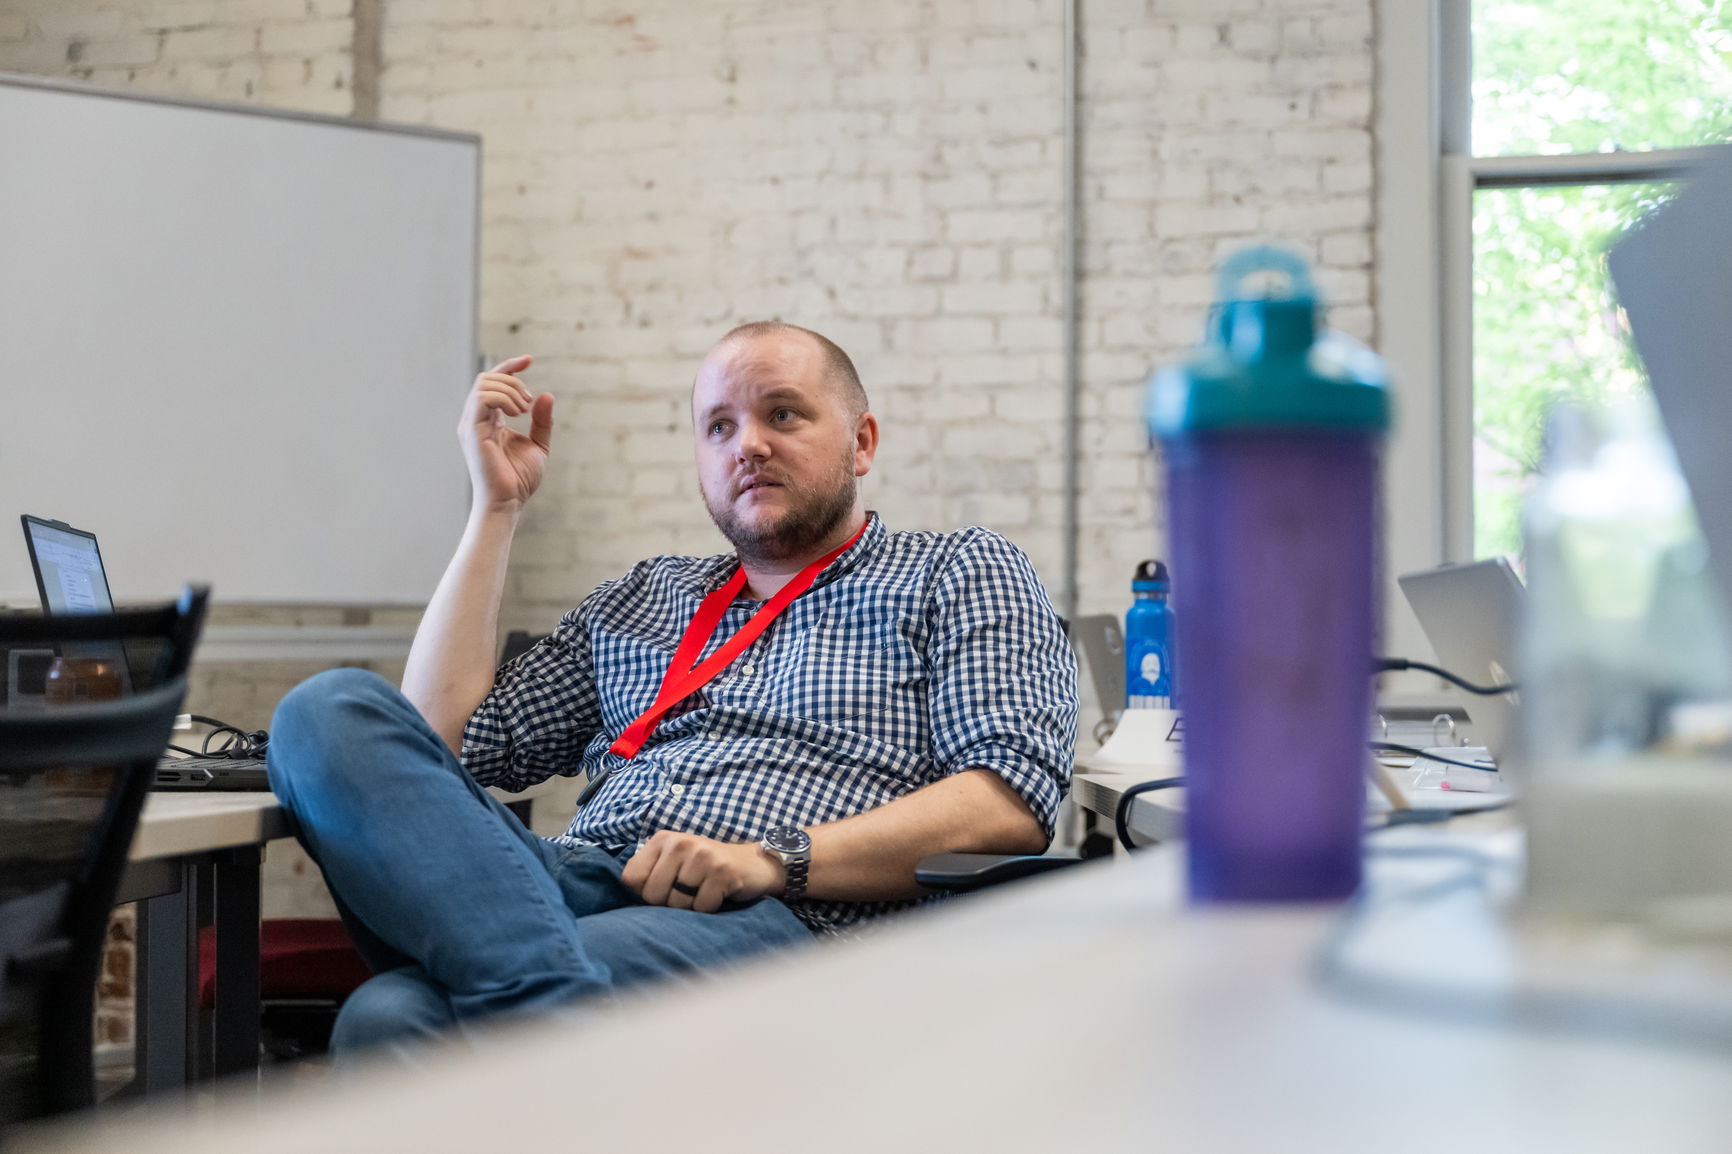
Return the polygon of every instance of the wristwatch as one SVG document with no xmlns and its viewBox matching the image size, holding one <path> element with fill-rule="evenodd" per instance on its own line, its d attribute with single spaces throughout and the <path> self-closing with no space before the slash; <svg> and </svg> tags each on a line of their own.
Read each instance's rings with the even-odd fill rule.
<svg viewBox="0 0 1732 1154">
<path fill-rule="evenodd" d="M 781 860 L 786 870 L 786 884 L 781 896 L 785 902 L 802 898 L 806 889 L 811 857 L 811 837 L 798 826 L 777 826 L 765 832 L 760 844 L 763 851 Z"/>
</svg>

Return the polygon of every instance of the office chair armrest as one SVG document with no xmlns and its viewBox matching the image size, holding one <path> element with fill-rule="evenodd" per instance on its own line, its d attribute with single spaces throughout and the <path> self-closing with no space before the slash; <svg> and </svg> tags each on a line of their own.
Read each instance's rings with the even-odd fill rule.
<svg viewBox="0 0 1732 1154">
<path fill-rule="evenodd" d="M 916 869 L 916 882 L 929 889 L 957 892 L 965 892 L 1081 863 L 1084 859 L 1071 856 L 1018 855 L 973 853 L 943 853 L 928 856 L 919 862 Z"/>
</svg>

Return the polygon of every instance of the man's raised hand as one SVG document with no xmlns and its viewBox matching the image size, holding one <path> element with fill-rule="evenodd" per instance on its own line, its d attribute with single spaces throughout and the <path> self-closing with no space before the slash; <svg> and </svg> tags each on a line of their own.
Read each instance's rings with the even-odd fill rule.
<svg viewBox="0 0 1732 1154">
<path fill-rule="evenodd" d="M 520 508 L 539 487 L 551 441 L 553 398 L 551 394 L 532 395 L 517 375 L 533 363 L 530 355 L 509 358 L 477 377 L 459 423 L 458 435 L 470 473 L 476 504 L 492 508 Z M 507 426 L 506 419 L 529 413 L 532 425 L 527 436 Z"/>
</svg>

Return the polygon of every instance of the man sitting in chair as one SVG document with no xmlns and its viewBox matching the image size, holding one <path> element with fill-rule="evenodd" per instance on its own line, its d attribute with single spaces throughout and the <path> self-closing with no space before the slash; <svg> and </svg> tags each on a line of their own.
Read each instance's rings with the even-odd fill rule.
<svg viewBox="0 0 1732 1154">
<path fill-rule="evenodd" d="M 432 1036 L 492 1015 L 534 1013 L 814 939 L 919 901 L 915 863 L 939 851 L 1041 853 L 1068 783 L 1076 720 L 1076 668 L 1059 620 L 1024 553 L 990 530 L 891 533 L 863 505 L 858 481 L 873 464 L 879 433 L 851 359 L 824 336 L 791 325 L 758 322 L 727 333 L 700 365 L 691 397 L 700 492 L 734 553 L 705 557 L 655 556 L 595 590 L 539 645 L 495 673 L 492 660 L 509 547 L 522 510 L 539 485 L 551 441 L 553 396 L 532 394 L 520 380 L 531 359 L 520 355 L 477 377 L 458 429 L 475 494 L 467 529 L 416 634 L 400 692 L 370 672 L 336 669 L 308 680 L 283 699 L 272 728 L 270 776 L 376 974 L 345 1005 L 333 1040 L 338 1052 Z M 567 834 L 550 840 L 531 834 L 481 787 L 520 790 L 558 773 L 590 780 Z M 527 436 L 504 423 L 528 413 Z"/>
</svg>

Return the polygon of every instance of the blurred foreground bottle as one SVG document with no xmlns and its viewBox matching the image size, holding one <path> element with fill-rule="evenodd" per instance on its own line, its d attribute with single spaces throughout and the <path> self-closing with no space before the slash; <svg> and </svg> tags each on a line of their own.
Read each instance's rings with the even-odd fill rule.
<svg viewBox="0 0 1732 1154">
<path fill-rule="evenodd" d="M 1529 810 L 1529 906 L 1546 916 L 1638 922 L 1666 933 L 1732 938 L 1732 670 L 1724 621 L 1686 483 L 1651 402 L 1631 401 L 1608 413 L 1561 409 L 1550 420 L 1545 464 L 1524 511 L 1529 594 L 1522 649 L 1522 748 L 1514 769 Z"/>
<path fill-rule="evenodd" d="M 1360 882 L 1368 724 L 1371 717 L 1379 451 L 1390 418 L 1381 360 L 1338 332 L 1318 331 L 1321 307 L 1303 260 L 1280 250 L 1260 248 L 1238 253 L 1223 264 L 1206 342 L 1183 364 L 1157 373 L 1150 390 L 1149 428 L 1162 442 L 1168 478 L 1169 552 L 1173 584 L 1179 706 L 1185 716 L 1186 820 L 1190 893 L 1193 901 L 1323 900 L 1348 897 Z M 1247 282 L 1256 277 L 1280 283 L 1254 296 Z"/>
</svg>

